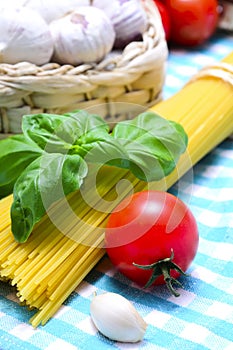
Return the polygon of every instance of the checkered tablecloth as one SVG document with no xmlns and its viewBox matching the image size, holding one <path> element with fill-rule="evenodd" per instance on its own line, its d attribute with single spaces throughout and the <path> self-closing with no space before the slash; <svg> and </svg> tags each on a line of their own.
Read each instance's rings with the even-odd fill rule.
<svg viewBox="0 0 233 350">
<path fill-rule="evenodd" d="M 115 271 L 105 256 L 66 301 L 59 311 L 46 325 L 35 330 L 28 323 L 32 313 L 25 307 L 19 307 L 14 288 L 2 282 L 0 284 L 0 350 L 79 350 L 100 349 L 185 350 L 233 350 L 233 140 L 229 138 L 222 143 L 194 167 L 190 184 L 185 176 L 169 190 L 176 195 L 179 191 L 179 197 L 187 203 L 197 219 L 200 235 L 200 243 L 197 255 L 189 271 L 192 277 L 181 279 L 184 287 L 179 298 L 172 297 L 163 285 L 147 291 L 139 288 Z M 144 340 L 136 344 L 117 343 L 107 339 L 96 331 L 90 319 L 89 310 L 90 302 L 94 291 L 101 292 L 110 291 L 119 293 L 131 300 L 148 324 Z M 218 34 L 207 44 L 201 49 L 194 49 L 187 51 L 180 49 L 171 49 L 167 69 L 167 73 L 164 91 L 164 98 L 169 97 L 181 88 L 187 80 L 203 66 L 219 60 L 233 50 L 233 35 Z"/>
</svg>

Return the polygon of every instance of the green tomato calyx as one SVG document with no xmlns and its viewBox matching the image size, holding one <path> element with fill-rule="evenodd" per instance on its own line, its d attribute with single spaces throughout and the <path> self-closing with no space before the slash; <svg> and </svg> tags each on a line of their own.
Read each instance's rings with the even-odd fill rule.
<svg viewBox="0 0 233 350">
<path fill-rule="evenodd" d="M 152 272 L 151 276 L 148 281 L 144 287 L 145 288 L 150 287 L 155 281 L 158 277 L 162 275 L 164 276 L 164 280 L 170 292 L 176 297 L 180 296 L 180 294 L 174 289 L 173 285 L 175 284 L 181 287 L 182 287 L 182 284 L 176 279 L 171 276 L 170 272 L 171 270 L 175 270 L 184 276 L 190 276 L 184 272 L 177 264 L 173 262 L 174 256 L 174 252 L 172 248 L 170 257 L 160 260 L 152 264 L 146 265 L 142 265 L 134 263 L 132 264 L 135 266 L 141 269 L 146 270 L 152 270 Z"/>
</svg>

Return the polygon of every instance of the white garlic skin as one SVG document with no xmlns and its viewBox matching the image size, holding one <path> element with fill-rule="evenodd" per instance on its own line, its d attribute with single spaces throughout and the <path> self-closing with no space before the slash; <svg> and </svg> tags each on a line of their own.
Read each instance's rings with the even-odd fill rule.
<svg viewBox="0 0 233 350">
<path fill-rule="evenodd" d="M 14 0 L 14 1 L 19 3 L 26 7 L 30 8 L 38 12 L 44 19 L 47 23 L 49 23 L 65 15 L 69 12 L 75 9 L 80 6 L 87 6 L 90 4 L 90 0 Z"/>
<path fill-rule="evenodd" d="M 80 7 L 63 17 L 50 23 L 50 29 L 54 43 L 54 54 L 53 58 L 57 63 L 76 65 L 84 63 L 99 62 L 112 50 L 115 38 L 115 32 L 112 24 L 110 20 L 102 10 L 89 6 L 83 6 L 85 7 Z"/>
<path fill-rule="evenodd" d="M 123 49 L 126 45 L 135 40 L 141 40 L 141 36 L 146 30 L 148 23 L 147 15 L 144 9 L 140 0 L 116 0 L 112 1 L 106 0 L 93 0 L 92 5 L 103 10 L 108 16 L 113 24 L 116 35 L 114 46 L 117 49 Z"/>
<path fill-rule="evenodd" d="M 92 320 L 96 327 L 102 334 L 110 339 L 121 342 L 130 342 L 134 343 L 142 340 L 146 332 L 147 324 L 129 300 L 120 295 L 116 293 L 107 292 L 93 297 L 90 307 L 90 312 Z"/>
<path fill-rule="evenodd" d="M 49 29 L 49 27 L 42 17 L 35 11 L 24 7 L 5 6 L 5 7 L 0 8 L 0 62 L 14 64 L 23 61 L 25 61 L 40 65 L 44 64 L 49 62 L 53 52 L 53 41 Z"/>
</svg>

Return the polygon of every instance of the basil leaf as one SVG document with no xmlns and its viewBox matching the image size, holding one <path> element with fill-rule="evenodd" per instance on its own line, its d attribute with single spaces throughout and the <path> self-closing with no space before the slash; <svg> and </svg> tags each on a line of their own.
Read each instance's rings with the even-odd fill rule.
<svg viewBox="0 0 233 350">
<path fill-rule="evenodd" d="M 75 118 L 79 124 L 80 133 L 72 148 L 70 153 L 78 154 L 84 158 L 88 163 L 99 163 L 104 164 L 113 158 L 117 157 L 121 157 L 125 155 L 125 149 L 117 141 L 113 139 L 110 133 L 109 126 L 101 117 L 84 111 L 75 111 L 64 115 Z"/>
<path fill-rule="evenodd" d="M 15 140 L 9 139 L 9 152 L 2 152 L 2 157 L 9 157 L 5 178 L 10 175 L 11 180 L 2 184 L 8 190 L 13 187 L 14 200 L 11 209 L 12 231 L 17 241 L 25 242 L 29 236 L 35 224 L 40 220 L 52 203 L 72 192 L 79 189 L 87 175 L 88 165 L 95 163 L 112 165 L 131 170 L 135 176 L 144 181 L 153 181 L 158 180 L 169 174 L 174 168 L 181 154 L 185 151 L 188 139 L 182 126 L 174 122 L 168 121 L 151 112 L 143 113 L 132 120 L 120 122 L 116 125 L 111 134 L 107 124 L 101 117 L 82 111 L 75 111 L 64 115 L 48 114 L 27 115 L 23 117 L 23 129 L 24 135 Z M 23 144 L 21 161 L 16 161 L 17 146 L 16 141 Z M 10 159 L 15 160 L 15 166 L 20 165 L 14 177 L 11 167 Z M 24 164 L 24 155 L 27 159 Z"/>
<path fill-rule="evenodd" d="M 94 130 L 96 131 L 105 132 L 103 133 L 109 132 L 109 127 L 107 123 L 99 116 L 95 114 L 91 114 L 83 110 L 78 110 L 64 114 L 65 117 L 69 117 L 75 119 L 75 120 L 77 124 L 77 138 L 89 133 L 89 132 Z"/>
<path fill-rule="evenodd" d="M 23 121 L 22 128 L 25 135 L 26 135 L 35 142 L 48 153 L 74 153 L 84 156 L 92 146 L 92 143 L 100 138 L 101 140 L 108 136 L 109 128 L 102 118 L 96 115 L 90 114 L 84 111 L 76 111 L 63 115 L 47 114 L 27 115 L 23 117 Z"/>
<path fill-rule="evenodd" d="M 27 115 L 23 116 L 22 123 L 22 130 L 25 135 L 36 143 L 37 143 L 40 148 L 44 150 L 48 153 L 52 153 L 56 152 L 61 153 L 67 153 L 69 149 L 71 144 L 76 140 L 76 135 L 77 123 L 73 118 L 65 117 L 61 115 L 49 114 L 38 114 L 34 115 Z"/>
<path fill-rule="evenodd" d="M 133 172 L 135 176 L 144 181 L 154 181 L 159 180 L 170 173 L 174 169 L 179 158 L 186 148 L 188 140 L 187 136 L 182 126 L 174 122 L 169 121 L 159 116 L 152 112 L 146 112 L 141 114 L 132 120 L 123 121 L 118 123 L 113 129 L 112 136 L 121 143 L 127 152 L 128 156 L 128 161 L 121 162 L 120 160 L 111 162 L 111 165 L 114 165 L 128 168 Z"/>
<path fill-rule="evenodd" d="M 105 132 L 101 132 L 93 130 L 86 134 L 81 137 L 77 142 L 80 145 L 74 145 L 75 152 L 77 152 L 84 158 L 87 163 L 96 163 L 105 164 L 115 159 L 123 158 L 128 157 L 127 153 L 123 145 L 111 136 L 111 134 Z"/>
<path fill-rule="evenodd" d="M 78 110 L 68 113 L 61 117 L 66 122 L 65 118 L 69 117 L 75 119 L 76 123 L 76 139 L 73 143 L 69 150 L 69 154 L 78 154 L 89 162 L 92 163 L 100 163 L 104 164 L 111 159 L 117 157 L 121 157 L 125 155 L 125 151 L 123 147 L 115 140 L 112 137 L 109 133 L 109 127 L 107 123 L 99 116 L 94 114 L 90 114 L 85 111 Z"/>
<path fill-rule="evenodd" d="M 0 199 L 12 193 L 14 184 L 19 176 L 24 170 L 31 162 L 42 154 L 42 150 L 33 142 L 29 140 L 22 134 L 9 137 L 0 141 Z"/>
<path fill-rule="evenodd" d="M 44 155 L 36 159 L 28 166 L 15 183 L 13 195 L 14 195 L 14 200 L 11 209 L 12 232 L 17 242 L 25 242 L 28 238 L 34 226 L 42 217 L 51 204 L 66 195 L 80 188 L 83 181 L 87 174 L 87 165 L 83 159 L 77 155 L 65 155 L 61 154 L 45 153 Z"/>
</svg>

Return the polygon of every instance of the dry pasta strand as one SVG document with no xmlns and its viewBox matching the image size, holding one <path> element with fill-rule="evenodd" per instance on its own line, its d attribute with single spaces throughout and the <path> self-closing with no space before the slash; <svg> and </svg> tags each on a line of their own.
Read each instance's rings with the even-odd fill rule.
<svg viewBox="0 0 233 350">
<path fill-rule="evenodd" d="M 54 204 L 36 227 L 26 243 L 20 244 L 14 241 L 10 225 L 10 208 L 12 201 L 12 195 L 0 200 L 0 280 L 9 280 L 16 286 L 18 298 L 30 308 L 36 308 L 38 312 L 29 320 L 33 326 L 43 325 L 58 311 L 62 304 L 103 256 L 105 252 L 103 247 L 104 239 L 104 229 L 110 211 L 126 196 L 130 193 L 148 189 L 166 190 L 212 149 L 233 132 L 233 88 L 232 84 L 233 52 L 221 62 L 202 71 L 189 82 L 183 89 L 167 100 L 161 102 L 150 109 L 164 117 L 182 124 L 189 137 L 189 145 L 186 153 L 182 155 L 175 170 L 165 178 L 159 181 L 148 184 L 138 180 L 129 172 L 124 170 L 106 166 L 99 169 L 96 179 L 96 186 L 93 190 L 93 179 L 96 169 L 91 169 L 91 174 L 84 184 L 83 190 L 72 194 Z M 117 187 L 121 181 L 120 192 Z"/>
</svg>

